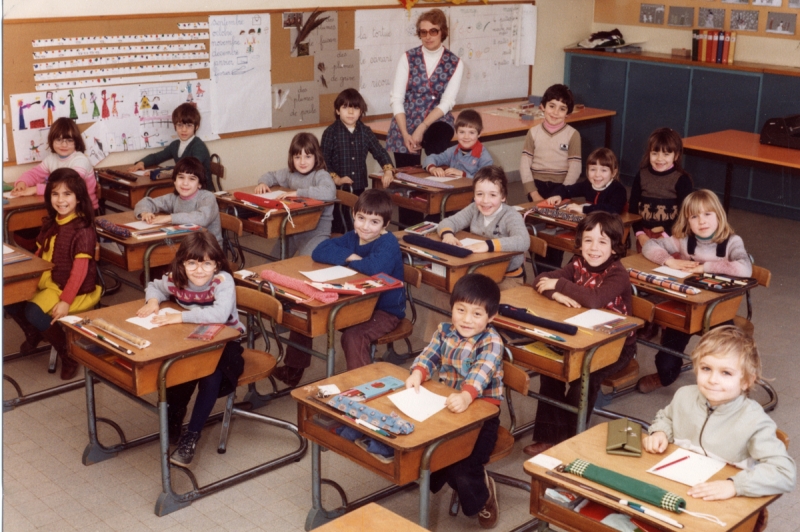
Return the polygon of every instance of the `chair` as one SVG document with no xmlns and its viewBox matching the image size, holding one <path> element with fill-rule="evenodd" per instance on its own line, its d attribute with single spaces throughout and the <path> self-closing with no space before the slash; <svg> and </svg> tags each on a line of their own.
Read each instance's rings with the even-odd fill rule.
<svg viewBox="0 0 800 532">
<path fill-rule="evenodd" d="M 533 235 L 529 235 L 530 241 L 529 251 L 530 255 L 530 259 L 533 271 L 534 277 L 538 275 L 538 271 L 536 259 L 536 256 L 545 257 L 547 250 L 547 242 L 539 237 Z M 527 284 L 527 280 L 525 277 L 525 281 Z"/>
<path fill-rule="evenodd" d="M 751 321 L 752 317 L 752 303 L 750 290 L 746 290 L 747 317 L 739 316 L 734 317 L 734 324 L 739 327 L 750 336 L 754 336 L 754 326 Z M 756 279 L 759 285 L 768 288 L 771 281 L 771 272 L 767 269 L 753 264 L 752 269 L 752 277 Z"/>
<path fill-rule="evenodd" d="M 238 239 L 243 235 L 243 224 L 241 219 L 227 213 L 219 212 L 223 238 L 223 250 L 226 254 L 237 267 L 236 269 L 242 269 L 245 263 L 244 252 Z"/>
<path fill-rule="evenodd" d="M 776 429 L 776 435 L 779 440 L 784 444 L 787 450 L 788 450 L 790 442 L 790 437 L 785 432 L 780 429 Z"/>
<path fill-rule="evenodd" d="M 370 357 L 373 362 L 375 359 L 375 355 L 378 345 L 386 345 L 388 346 L 383 358 L 386 361 L 396 364 L 400 364 L 407 360 L 411 355 L 412 349 L 410 338 L 417 315 L 415 306 L 411 292 L 411 287 L 420 288 L 422 280 L 422 274 L 420 270 L 409 265 L 404 265 L 403 268 L 405 285 L 406 299 L 410 303 L 412 315 L 411 321 L 407 318 L 402 319 L 395 329 L 375 341 L 370 347 Z M 405 340 L 408 348 L 408 352 L 406 356 L 397 355 L 393 347 L 393 343 L 400 340 Z"/>
<path fill-rule="evenodd" d="M 346 228 L 348 226 L 347 221 L 347 216 L 343 207 L 348 207 L 351 211 L 351 217 L 352 215 L 352 211 L 358 198 L 358 196 L 350 192 L 344 191 L 346 190 L 337 189 L 336 194 L 336 198 L 339 202 L 339 204 L 336 208 L 336 212 L 341 216 L 342 226 Z M 331 237 L 337 237 L 342 235 L 339 233 L 332 233 Z"/>
<path fill-rule="evenodd" d="M 217 191 L 223 191 L 221 180 L 224 179 L 225 169 L 221 162 L 221 157 L 217 154 L 212 154 L 210 157 L 211 162 L 210 163 L 211 174 L 210 178 Z"/>
</svg>

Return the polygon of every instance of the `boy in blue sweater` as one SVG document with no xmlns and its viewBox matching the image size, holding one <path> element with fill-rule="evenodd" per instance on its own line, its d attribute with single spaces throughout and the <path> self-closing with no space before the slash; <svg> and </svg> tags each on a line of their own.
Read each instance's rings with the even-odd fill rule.
<svg viewBox="0 0 800 532">
<path fill-rule="evenodd" d="M 366 275 L 384 273 L 403 282 L 403 262 L 397 237 L 385 231 L 391 219 L 392 211 L 391 197 L 384 190 L 368 189 L 358 199 L 353 209 L 355 229 L 340 237 L 323 241 L 312 252 L 312 260 L 329 264 L 347 266 Z M 370 364 L 370 343 L 395 329 L 405 315 L 405 296 L 403 287 L 380 293 L 375 310 L 370 320 L 343 330 L 341 342 L 349 370 Z M 288 349 L 284 367 L 277 368 L 274 376 L 291 386 L 296 386 L 310 362 L 310 355 L 295 349 Z"/>
<path fill-rule="evenodd" d="M 458 144 L 449 148 L 442 153 L 429 155 L 424 159 L 423 166 L 430 174 L 439 177 L 465 177 L 472 179 L 477 171 L 486 166 L 493 165 L 493 158 L 479 140 L 480 134 L 483 128 L 481 114 L 471 109 L 467 109 L 460 112 L 455 123 Z"/>
</svg>

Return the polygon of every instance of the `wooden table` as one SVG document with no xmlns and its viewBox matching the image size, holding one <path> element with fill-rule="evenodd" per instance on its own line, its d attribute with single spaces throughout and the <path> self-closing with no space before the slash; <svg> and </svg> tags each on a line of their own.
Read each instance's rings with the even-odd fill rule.
<svg viewBox="0 0 800 532">
<path fill-rule="evenodd" d="M 800 150 L 760 144 L 760 134 L 733 130 L 726 130 L 712 133 L 690 137 L 683 139 L 683 147 L 686 152 L 726 162 L 726 173 L 723 204 L 726 213 L 730 206 L 732 186 L 734 163 L 741 163 L 751 165 L 765 165 L 800 170 Z"/>
<path fill-rule="evenodd" d="M 102 191 L 102 198 L 113 202 L 129 209 L 133 209 L 137 203 L 145 197 L 157 197 L 170 193 L 175 189 L 172 179 L 151 180 L 149 176 L 138 176 L 127 171 L 131 165 L 121 165 L 99 168 L 95 170 L 98 185 Z M 124 177 L 111 174 L 109 170 L 120 172 L 128 175 Z"/>
<path fill-rule="evenodd" d="M 156 502 L 155 514 L 162 516 L 187 506 L 193 501 L 302 457 L 307 446 L 298 433 L 300 448 L 292 453 L 204 486 L 198 486 L 193 477 L 193 489 L 183 494 L 174 493 L 171 483 L 171 466 L 169 462 L 169 451 L 166 388 L 206 376 L 214 371 L 227 341 L 240 337 L 239 331 L 230 327 L 223 328 L 211 341 L 187 339 L 198 324 L 173 324 L 147 330 L 127 322 L 145 302 L 139 300 L 80 314 L 81 318 L 103 318 L 111 324 L 150 341 L 150 347 L 140 349 L 115 338 L 116 342 L 132 351 L 133 355 L 124 354 L 82 330 L 64 323 L 71 356 L 85 365 L 85 377 L 89 442 L 84 450 L 82 462 L 86 466 L 115 457 L 117 453 L 159 439 L 160 449 L 162 491 Z M 122 429 L 114 422 L 97 417 L 95 402 L 94 377 L 159 415 L 159 432 L 127 440 Z M 99 420 L 111 424 L 117 431 L 122 442 L 106 447 L 98 441 L 97 424 Z M 158 391 L 158 406 L 154 406 L 141 396 Z M 179 309 L 175 302 L 160 305 Z M 219 418 L 222 414 L 215 414 L 210 420 Z"/>
<path fill-rule="evenodd" d="M 309 206 L 291 210 L 291 221 L 284 210 L 272 210 L 270 216 L 264 220 L 242 219 L 243 230 L 267 239 L 278 238 L 280 242 L 280 256 L 278 260 L 283 260 L 287 258 L 287 237 L 292 235 L 309 231 L 315 229 L 325 208 L 333 205 L 335 201 L 327 201 L 320 205 Z M 244 192 L 250 194 L 255 194 L 253 185 L 230 190 L 217 194 L 217 201 L 221 212 L 229 212 L 236 216 L 239 208 L 258 212 L 261 219 L 269 210 L 235 199 L 233 192 Z M 259 251 L 248 248 L 242 247 L 246 251 L 268 259 L 275 259 Z M 269 187 L 271 191 L 289 190 L 282 187 Z"/>
<path fill-rule="evenodd" d="M 481 136 L 482 141 L 498 140 L 525 135 L 530 128 L 542 122 L 543 118 L 532 120 L 522 120 L 519 116 L 502 110 L 512 107 L 520 106 L 527 103 L 527 99 L 521 101 L 470 107 L 481 114 L 483 125 Z M 610 147 L 611 139 L 611 130 L 616 111 L 586 107 L 575 111 L 566 118 L 566 122 L 574 126 L 581 123 L 589 123 L 601 121 L 605 123 L 605 147 Z M 365 122 L 379 138 L 385 140 L 388 133 L 391 118 Z M 457 118 L 460 111 L 453 111 L 453 115 Z"/>
<path fill-rule="evenodd" d="M 369 503 L 316 528 L 316 532 L 423 532 L 427 530 L 375 503 Z"/>
<path fill-rule="evenodd" d="M 638 501 L 644 506 L 674 519 L 684 525 L 683 530 L 695 532 L 751 532 L 761 509 L 776 500 L 780 496 L 758 497 L 737 497 L 724 501 L 706 501 L 685 496 L 688 486 L 645 472 L 677 448 L 674 444 L 670 444 L 666 452 L 660 455 L 643 452 L 641 458 L 617 456 L 606 453 L 607 424 L 600 424 L 548 450 L 544 454 L 554 457 L 568 464 L 578 457 L 596 465 L 658 486 L 683 497 L 687 501 L 687 510 L 714 515 L 726 523 L 726 527 L 685 514 L 678 514 Z M 547 474 L 548 470 L 527 460 L 524 464 L 524 471 L 531 476 L 531 494 L 530 513 L 545 522 L 554 524 L 569 531 L 582 532 L 608 531 L 612 529 L 573 511 L 546 500 L 544 494 L 547 488 L 562 487 L 620 513 L 626 514 L 660 531 L 675 532 L 676 528 L 594 493 Z M 631 499 L 629 496 L 586 479 L 567 473 L 556 473 L 562 476 L 624 499 Z M 722 480 L 735 475 L 739 470 L 727 464 L 723 469 L 712 476 L 710 480 Z"/>
<path fill-rule="evenodd" d="M 25 229 L 38 228 L 42 227 L 42 219 L 48 215 L 44 204 L 44 200 L 43 196 L 34 195 L 32 196 L 26 196 L 10 198 L 8 204 L 3 206 L 4 219 L 3 236 L 4 242 L 14 245 L 13 236 L 13 232 Z"/>
<path fill-rule="evenodd" d="M 410 434 L 390 439 L 365 429 L 348 418 L 341 416 L 309 395 L 308 387 L 292 390 L 292 396 L 298 403 L 298 426 L 301 433 L 312 442 L 312 506 L 306 521 L 306 530 L 310 530 L 350 510 L 399 490 L 410 483 L 419 480 L 420 508 L 419 525 L 427 529 L 430 497 L 430 474 L 467 457 L 471 452 L 483 422 L 498 415 L 500 409 L 485 401 L 474 401 L 465 413 L 455 414 L 445 409 L 423 422 L 415 422 L 398 411 L 386 395 L 369 401 L 368 405 L 384 413 L 394 412 L 415 424 L 415 430 Z M 324 447 L 352 461 L 394 484 L 388 488 L 349 503 L 345 502 L 343 489 L 329 479 L 324 482 L 334 485 L 343 497 L 343 506 L 332 511 L 324 510 L 321 500 L 321 464 L 320 450 Z M 394 460 L 389 465 L 379 461 L 350 441 L 334 434 L 315 423 L 312 418 L 318 414 L 324 414 L 381 442 L 395 450 Z M 386 376 L 393 376 L 404 381 L 408 376 L 408 370 L 389 363 L 379 362 L 319 381 L 314 384 L 336 384 L 341 391 Z M 439 382 L 427 381 L 423 387 L 446 397 L 455 390 Z"/>
<path fill-rule="evenodd" d="M 371 318 L 380 293 L 375 293 L 360 295 L 349 295 L 339 294 L 339 299 L 332 303 L 325 303 L 315 300 L 299 302 L 295 298 L 307 299 L 306 295 L 298 291 L 278 285 L 272 287 L 259 276 L 263 270 L 270 270 L 301 281 L 309 280 L 299 271 L 311 271 L 329 267 L 331 265 L 315 262 L 308 256 L 297 256 L 286 260 L 249 267 L 247 271 L 257 274 L 255 278 L 243 279 L 239 272 L 234 276 L 236 283 L 248 287 L 271 292 L 273 296 L 292 305 L 292 309 L 300 313 L 306 313 L 305 317 L 299 316 L 289 311 L 284 311 L 282 325 L 293 331 L 310 338 L 327 334 L 327 353 L 309 352 L 327 362 L 327 376 L 333 375 L 335 366 L 335 331 L 367 321 Z M 359 273 L 335 281 L 342 282 L 363 278 L 364 274 Z M 281 338 L 281 342 L 292 345 L 288 340 Z M 305 351 L 303 347 L 294 345 L 299 349 Z"/>
<path fill-rule="evenodd" d="M 393 203 L 399 207 L 422 213 L 426 216 L 439 214 L 443 220 L 447 212 L 458 211 L 469 205 L 473 200 L 473 180 L 463 177 L 443 183 L 453 188 L 441 188 L 417 184 L 402 180 L 402 178 L 395 178 L 387 190 L 390 194 Z M 369 176 L 372 181 L 372 188 L 381 189 L 386 189 L 382 182 L 383 174 L 370 174 Z M 422 178 L 431 177 L 430 173 L 420 168 L 409 175 Z M 413 197 L 407 197 L 391 191 L 402 189 L 404 193 L 413 194 Z M 402 228 L 399 223 L 391 222 L 397 225 Z"/>
<path fill-rule="evenodd" d="M 100 245 L 100 262 L 113 265 L 130 272 L 144 270 L 144 288 L 150 281 L 150 271 L 151 267 L 170 265 L 178 249 L 181 240 L 191 233 L 187 233 L 171 236 L 166 235 L 153 238 L 139 239 L 132 236 L 125 238 L 103 231 L 100 227 L 96 227 L 98 235 L 110 240 L 123 248 L 118 254 L 105 246 Z M 132 210 L 105 215 L 98 218 L 110 221 L 118 225 L 125 225 L 138 221 Z M 123 279 L 109 271 L 104 271 L 118 280 L 135 288 L 142 288 Z"/>
<path fill-rule="evenodd" d="M 577 433 L 585 430 L 588 405 L 588 381 L 590 373 L 607 366 L 617 361 L 630 330 L 615 334 L 606 334 L 579 327 L 577 334 L 572 336 L 543 327 L 539 329 L 564 338 L 564 342 L 542 337 L 520 329 L 519 327 L 533 329 L 532 325 L 499 315 L 493 323 L 498 328 L 528 337 L 530 342 L 537 341 L 565 350 L 563 361 L 556 361 L 530 352 L 512 343 L 507 343 L 515 364 L 561 381 L 576 385 L 575 381 L 581 379 L 581 398 L 577 408 L 562 402 L 556 402 L 535 392 L 529 392 L 530 396 L 578 414 Z M 501 303 L 531 310 L 537 315 L 555 321 L 560 322 L 586 311 L 585 308 L 576 309 L 567 307 L 538 293 L 533 287 L 524 285 L 501 292 Z M 643 320 L 628 315 L 627 321 L 635 323 L 638 328 L 645 324 Z"/>
<path fill-rule="evenodd" d="M 13 248 L 18 252 L 22 253 L 30 257 L 30 260 L 26 260 L 3 266 L 3 306 L 30 300 L 36 293 L 41 274 L 53 268 L 53 264 L 34 255 L 26 250 L 19 248 Z"/>
</svg>

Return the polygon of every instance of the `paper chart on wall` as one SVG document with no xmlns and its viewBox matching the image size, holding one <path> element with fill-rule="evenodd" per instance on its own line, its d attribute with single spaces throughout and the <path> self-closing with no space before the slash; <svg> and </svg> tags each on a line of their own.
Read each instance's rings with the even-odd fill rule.
<svg viewBox="0 0 800 532">
<path fill-rule="evenodd" d="M 314 54 L 315 72 L 315 78 L 318 83 L 319 94 L 337 94 L 347 88 L 356 88 L 360 86 L 359 50 L 336 50 L 327 52 L 318 52 Z"/>
<path fill-rule="evenodd" d="M 518 19 L 519 31 L 519 44 L 515 56 L 514 65 L 534 65 L 536 46 L 536 42 L 538 18 L 537 6 L 529 4 L 521 4 L 520 9 L 520 15 Z"/>
<path fill-rule="evenodd" d="M 300 50 L 293 47 L 299 31 L 296 27 L 290 28 L 290 40 L 292 49 L 290 56 L 295 57 L 302 55 L 316 56 L 318 52 L 329 52 L 338 50 L 338 11 L 325 11 L 318 15 L 318 19 L 327 17 L 327 19 L 309 34 L 304 41 L 308 47 L 307 53 L 299 54 Z M 303 12 L 303 23 L 305 24 L 313 12 Z"/>
<path fill-rule="evenodd" d="M 91 162 L 92 166 L 97 166 L 102 160 L 106 158 L 108 147 L 104 140 L 110 136 L 106 121 L 98 121 L 81 133 L 86 148 L 84 152 Z"/>
<path fill-rule="evenodd" d="M 118 55 L 103 57 L 80 58 L 55 61 L 45 61 L 33 64 L 34 72 L 44 72 L 52 70 L 66 70 L 100 66 L 101 65 L 110 65 L 127 64 L 144 62 L 167 61 L 183 61 L 187 60 L 192 62 L 201 61 L 206 61 L 210 58 L 208 52 L 185 52 L 181 53 L 162 53 L 140 54 Z"/>
<path fill-rule="evenodd" d="M 224 133 L 272 127 L 271 92 L 266 88 L 271 87 L 270 14 L 209 16 L 211 58 L 211 80 L 214 93 L 225 96 L 212 99 L 212 112 L 214 117 L 213 130 L 217 133 Z"/>
<path fill-rule="evenodd" d="M 319 120 L 319 85 L 315 80 L 295 83 L 278 84 L 272 85 L 272 100 L 273 104 L 272 115 L 272 127 L 278 128 L 306 124 L 317 124 Z"/>
<path fill-rule="evenodd" d="M 395 9 L 357 10 L 355 17 L 355 48 L 360 51 L 360 74 L 361 82 L 359 91 L 367 102 L 371 115 L 391 113 L 389 96 L 393 83 L 398 60 L 409 49 L 420 46 L 420 41 L 416 35 L 416 21 L 420 14 L 429 10 L 427 7 L 411 9 L 410 15 L 407 10 Z M 446 7 L 439 7 L 447 15 L 450 9 Z"/>
<path fill-rule="evenodd" d="M 116 46 L 106 46 L 83 48 L 67 48 L 59 49 L 34 51 L 33 56 L 34 60 L 41 60 L 70 57 L 108 55 L 127 54 L 141 54 L 163 52 L 185 52 L 206 50 L 205 43 L 184 43 L 182 44 L 158 44 L 138 45 Z"/>
</svg>

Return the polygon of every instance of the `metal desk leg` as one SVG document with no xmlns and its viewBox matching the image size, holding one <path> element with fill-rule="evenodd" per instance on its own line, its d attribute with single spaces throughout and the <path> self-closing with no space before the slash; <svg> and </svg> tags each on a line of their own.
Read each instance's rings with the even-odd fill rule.
<svg viewBox="0 0 800 532">
<path fill-rule="evenodd" d="M 289 220 L 289 214 L 282 219 L 279 235 L 280 247 L 280 260 L 285 260 L 287 253 L 287 246 L 286 225 Z M 266 220 L 264 223 L 266 229 Z"/>
<path fill-rule="evenodd" d="M 420 469 L 419 492 L 420 497 L 419 510 L 419 522 L 420 526 L 427 529 L 429 526 L 430 488 L 430 463 L 433 453 L 445 439 L 441 439 L 428 447 L 422 457 Z"/>
<path fill-rule="evenodd" d="M 582 366 L 581 383 L 581 393 L 578 408 L 578 417 L 576 430 L 576 434 L 579 434 L 586 430 L 588 405 L 590 370 L 590 365 L 593 357 L 596 351 L 600 346 L 591 349 L 585 354 Z"/>
<path fill-rule="evenodd" d="M 307 516 L 305 524 L 305 530 L 309 531 L 315 528 L 331 521 L 333 519 L 326 516 L 326 512 L 322 505 L 321 486 L 322 481 L 321 476 L 321 450 L 320 445 L 312 441 L 311 446 L 312 470 L 312 507 Z"/>
<path fill-rule="evenodd" d="M 100 444 L 97 437 L 97 421 L 95 401 L 93 376 L 91 371 L 84 367 L 86 393 L 89 442 L 83 453 L 82 462 L 85 465 L 90 465 L 115 457 L 118 452 L 105 450 Z"/>
</svg>

